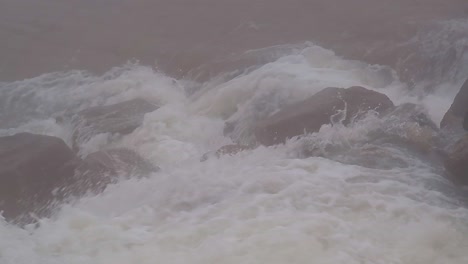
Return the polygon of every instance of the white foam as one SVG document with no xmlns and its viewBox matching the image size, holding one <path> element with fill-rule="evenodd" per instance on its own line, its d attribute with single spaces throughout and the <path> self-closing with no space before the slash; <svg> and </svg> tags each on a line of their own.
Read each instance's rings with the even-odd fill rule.
<svg viewBox="0 0 468 264">
<path fill-rule="evenodd" d="M 143 125 L 129 135 L 113 140 L 112 144 L 131 148 L 161 167 L 161 171 L 142 179 L 128 179 L 110 186 L 101 194 L 83 198 L 70 205 L 66 205 L 52 217 L 41 220 L 39 226 L 22 228 L 0 222 L 0 264 L 53 264 L 57 263 L 88 264 L 169 263 L 173 264 L 218 263 L 356 263 L 411 264 L 468 263 L 468 227 L 468 210 L 460 206 L 451 186 L 427 164 L 419 163 L 403 168 L 380 170 L 348 165 L 317 157 L 298 159 L 294 152 L 299 141 L 293 140 L 282 146 L 256 149 L 199 163 L 202 154 L 231 141 L 223 135 L 224 119 L 240 122 L 247 130 L 257 120 L 286 104 L 301 100 L 328 86 L 346 87 L 360 85 L 386 93 L 395 101 L 409 100 L 403 85 L 383 68 L 345 60 L 324 49 L 313 46 L 293 55 L 285 56 L 258 69 L 216 86 L 202 89 L 195 96 L 185 96 L 180 83 L 144 67 L 134 66 L 115 70 L 101 77 L 85 76 L 75 73 L 57 79 L 52 87 L 44 88 L 54 77 L 43 77 L 13 84 L 18 87 L 35 87 L 40 91 L 32 97 L 34 102 L 51 104 L 43 113 L 63 111 L 62 104 L 71 104 L 73 112 L 97 104 L 109 104 L 141 96 L 162 104 L 161 108 L 145 116 Z M 324 140 L 347 139 L 362 139 L 371 122 L 357 127 L 325 127 L 316 136 Z M 29 123 L 19 128 L 36 132 L 45 131 L 53 135 L 62 135 L 57 124 L 47 120 L 39 126 Z M 437 119 L 441 110 L 448 108 L 448 101 L 435 95 L 425 99 L 426 105 Z M 88 142 L 90 148 L 106 143 L 108 138 L 95 138 L 99 143 Z M 55 96 L 64 99 L 53 106 Z M 449 189 L 447 193 L 432 186 Z"/>
<path fill-rule="evenodd" d="M 65 208 L 53 219 L 43 221 L 40 227 L 24 238 L 22 230 L 11 230 L 15 239 L 8 242 L 16 244 L 24 253 L 15 255 L 15 262 L 7 258 L 5 263 L 31 263 L 31 257 L 47 260 L 40 263 L 152 263 L 156 261 L 166 263 L 257 263 L 261 262 L 278 263 L 308 263 L 312 261 L 320 263 L 358 263 L 362 262 L 379 263 L 464 263 L 467 259 L 465 249 L 468 245 L 466 224 L 467 210 L 428 204 L 425 200 L 440 200 L 438 196 L 417 183 L 418 171 L 385 172 L 344 165 L 319 158 L 300 159 L 286 159 L 282 150 L 261 148 L 251 153 L 199 163 L 189 163 L 140 181 L 129 180 L 110 187 L 101 195 L 83 199 L 73 207 Z"/>
</svg>

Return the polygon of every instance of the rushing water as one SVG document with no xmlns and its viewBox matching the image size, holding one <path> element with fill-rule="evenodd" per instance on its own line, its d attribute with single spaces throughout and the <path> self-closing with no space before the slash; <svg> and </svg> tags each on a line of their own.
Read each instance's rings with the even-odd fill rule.
<svg viewBox="0 0 468 264">
<path fill-rule="evenodd" d="M 4 263 L 286 263 L 465 263 L 468 259 L 468 210 L 460 204 L 461 197 L 454 195 L 455 191 L 428 163 L 400 154 L 409 165 L 387 169 L 371 169 L 316 157 L 301 159 L 297 152 L 297 140 L 283 146 L 267 148 L 261 147 L 232 156 L 200 162 L 201 155 L 232 141 L 223 136 L 224 119 L 237 120 L 245 129 L 237 137 L 248 140 L 248 129 L 259 118 L 285 104 L 297 101 L 326 87 L 362 85 L 388 94 L 394 102 L 421 101 L 437 122 L 448 107 L 456 89 L 447 97 L 431 95 L 421 100 L 408 94 L 404 86 L 385 68 L 339 58 L 330 51 L 312 45 L 226 81 L 215 81 L 197 86 L 190 82 L 172 79 L 147 67 L 131 65 L 115 69 L 102 76 L 97 77 L 80 72 L 54 73 L 23 81 L 3 84 L 2 91 L 3 119 L 18 113 L 22 122 L 18 127 L 0 130 L 3 135 L 23 131 L 59 136 L 69 142 L 71 132 L 47 117 L 66 110 L 77 111 L 93 105 L 113 103 L 141 96 L 164 106 L 154 112 L 146 115 L 144 124 L 130 135 L 117 139 L 100 134 L 82 146 L 89 153 L 109 144 L 131 148 L 161 167 L 162 171 L 141 180 L 126 180 L 111 186 L 102 194 L 80 199 L 72 205 L 66 205 L 51 218 L 41 220 L 39 227 L 20 228 L 6 223 L 1 223 L 0 256 Z M 376 123 L 368 121 L 351 127 L 324 127 L 315 137 L 333 144 L 361 139 Z M 434 186 L 445 187 L 449 192 L 439 191 Z"/>
<path fill-rule="evenodd" d="M 328 49 L 309 43 L 268 47 L 243 53 L 240 59 L 223 61 L 229 70 L 205 81 L 188 78 L 173 78 L 162 72 L 133 62 L 117 67 L 100 76 L 83 71 L 55 72 L 20 81 L 0 83 L 0 135 L 8 135 L 23 131 L 56 136 L 71 144 L 71 130 L 67 125 L 57 123 L 53 117 L 93 106 L 111 104 L 141 97 L 161 105 L 160 109 L 146 115 L 142 126 L 130 134 L 122 137 L 100 134 L 81 145 L 81 156 L 109 146 L 130 148 L 160 167 L 160 171 L 142 179 L 126 179 L 110 186 L 101 194 L 87 196 L 62 206 L 49 218 L 39 219 L 37 224 L 19 227 L 0 220 L 0 264 L 95 264 L 165 263 L 178 264 L 213 263 L 427 264 L 468 264 L 468 208 L 465 202 L 467 195 L 444 178 L 440 166 L 424 158 L 391 146 L 374 142 L 373 146 L 385 149 L 392 158 L 383 166 L 372 167 L 362 166 L 354 159 L 359 150 L 369 144 L 372 132 L 381 129 L 399 134 L 398 125 L 371 116 L 348 127 L 340 125 L 324 126 L 318 133 L 274 147 L 262 147 L 200 162 L 201 155 L 233 142 L 252 143 L 252 129 L 256 122 L 285 105 L 299 101 L 327 87 L 347 87 L 358 85 L 387 94 L 396 105 L 407 102 L 412 102 L 422 105 L 436 124 L 441 120 L 468 72 L 466 48 L 468 38 L 454 36 L 468 27 L 464 19 L 444 23 L 436 34 L 422 33 L 413 39 L 424 46 L 430 62 L 441 63 L 427 69 L 430 74 L 456 69 L 450 76 L 431 76 L 438 79 L 428 92 L 426 84 L 410 89 L 392 68 L 343 58 Z M 304 157 L 301 153 L 302 148 L 321 145 L 333 146 L 345 150 L 338 155 L 326 152 L 320 157 Z M 231 137 L 223 136 L 225 121 L 235 122 L 237 126 Z M 444 62 L 441 57 L 449 52 L 447 46 L 454 47 L 454 60 Z"/>
</svg>

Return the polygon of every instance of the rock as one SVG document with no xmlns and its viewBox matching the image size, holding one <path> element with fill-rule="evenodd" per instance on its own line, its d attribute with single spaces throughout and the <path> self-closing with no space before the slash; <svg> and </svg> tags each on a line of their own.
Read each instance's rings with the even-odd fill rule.
<svg viewBox="0 0 468 264">
<path fill-rule="evenodd" d="M 55 137 L 25 133 L 21 133 L 12 136 L 0 137 L 0 209 L 7 220 L 16 220 L 20 221 L 29 217 L 28 213 L 36 214 L 38 216 L 45 216 L 49 210 L 50 203 L 55 199 L 60 199 L 61 193 L 56 191 L 68 185 L 73 182 L 74 171 L 79 163 L 79 159 L 75 155 L 71 149 L 65 144 L 63 140 Z"/>
<path fill-rule="evenodd" d="M 395 109 L 384 116 L 384 133 L 375 137 L 383 138 L 385 137 L 391 142 L 409 149 L 421 152 L 428 152 L 439 144 L 439 130 L 437 126 L 429 117 L 425 109 L 420 105 L 409 103 L 405 103 L 398 106 Z"/>
<path fill-rule="evenodd" d="M 443 129 L 454 130 L 454 131 L 463 129 L 463 125 L 465 117 L 468 113 L 468 79 L 467 79 L 456 96 L 451 106 L 444 116 L 440 124 L 440 128 Z"/>
<path fill-rule="evenodd" d="M 468 112 L 467 112 L 464 117 L 463 122 L 463 127 L 465 131 L 468 131 Z"/>
<path fill-rule="evenodd" d="M 72 124 L 74 128 L 73 141 L 73 149 L 77 152 L 79 144 L 88 140 L 95 135 L 102 133 L 117 133 L 123 135 L 131 133 L 142 124 L 145 114 L 156 110 L 159 107 L 143 99 L 138 98 L 128 101 L 106 106 L 100 106 L 81 111 L 73 117 Z"/>
<path fill-rule="evenodd" d="M 445 161 L 445 168 L 450 174 L 451 179 L 456 183 L 462 185 L 468 185 L 468 135 L 464 135 L 466 136 L 458 141 L 448 154 Z"/>
<path fill-rule="evenodd" d="M 240 152 L 251 149 L 249 146 L 241 145 L 237 144 L 234 144 L 230 145 L 226 145 L 217 150 L 216 153 L 217 156 L 228 155 L 234 155 Z"/>
<path fill-rule="evenodd" d="M 226 145 L 218 149 L 217 151 L 209 152 L 205 154 L 201 157 L 200 161 L 205 161 L 211 157 L 214 157 L 219 158 L 224 155 L 234 155 L 240 152 L 251 149 L 251 147 L 243 145 L 237 144 L 233 144 L 231 145 Z"/>
<path fill-rule="evenodd" d="M 385 115 L 385 117 L 396 117 L 402 122 L 412 122 L 417 124 L 421 127 L 426 127 L 431 129 L 435 131 L 439 130 L 438 126 L 429 118 L 427 112 L 423 106 L 412 103 L 404 103 L 399 105 L 392 111 Z"/>
<path fill-rule="evenodd" d="M 301 155 L 306 157 L 315 156 L 323 157 L 347 164 L 357 165 L 370 168 L 383 169 L 404 168 L 408 167 L 411 161 L 406 157 L 413 157 L 417 156 L 426 161 L 439 164 L 441 159 L 438 156 L 439 147 L 438 130 L 437 126 L 433 123 L 422 106 L 410 103 L 405 103 L 382 115 L 382 119 L 378 126 L 372 126 L 368 127 L 367 134 L 363 137 L 342 139 L 338 138 L 334 141 L 328 141 L 324 142 L 318 138 L 312 138 L 305 140 L 301 150 Z"/>
<path fill-rule="evenodd" d="M 237 124 L 235 123 L 237 122 L 231 121 L 226 121 L 223 130 L 223 134 L 224 136 L 228 136 L 234 131 Z"/>
<path fill-rule="evenodd" d="M 404 160 L 399 152 L 394 148 L 375 145 L 371 144 L 336 145 L 328 144 L 330 145 L 323 146 L 313 145 L 305 146 L 301 154 L 305 157 L 322 157 L 346 164 L 362 166 L 363 167 L 377 169 L 388 170 L 396 168 L 404 168 L 408 167 L 408 162 Z"/>
<path fill-rule="evenodd" d="M 358 86 L 346 89 L 340 88 L 327 88 L 317 93 L 311 97 L 299 103 L 285 107 L 275 114 L 260 122 L 255 129 L 255 136 L 260 143 L 266 145 L 272 145 L 282 143 L 287 139 L 306 133 L 310 133 L 319 131 L 322 125 L 327 124 L 341 122 L 345 125 L 349 124 L 353 119 L 361 117 L 371 110 L 379 114 L 393 108 L 393 103 L 386 95 Z"/>
<path fill-rule="evenodd" d="M 77 170 L 78 186 L 82 190 L 102 191 L 108 184 L 113 182 L 118 179 L 119 176 L 128 177 L 135 176 L 137 177 L 146 176 L 154 172 L 159 170 L 159 168 L 148 161 L 144 159 L 135 152 L 131 150 L 122 148 L 105 150 L 92 153 L 87 156 Z"/>
</svg>

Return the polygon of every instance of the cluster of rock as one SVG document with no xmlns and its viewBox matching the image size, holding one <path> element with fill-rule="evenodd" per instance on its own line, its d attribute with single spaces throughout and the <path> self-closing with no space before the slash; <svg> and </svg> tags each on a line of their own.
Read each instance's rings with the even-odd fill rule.
<svg viewBox="0 0 468 264">
<path fill-rule="evenodd" d="M 5 218 L 11 220 L 18 220 L 28 212 L 39 216 L 48 214 L 54 200 L 59 201 L 70 195 L 81 195 L 89 191 L 101 191 L 119 175 L 144 176 L 159 169 L 130 149 L 108 149 L 89 154 L 83 159 L 77 156 L 81 143 L 100 133 L 129 134 L 141 125 L 145 114 L 159 108 L 141 98 L 108 106 L 100 106 L 77 113 L 70 118 L 70 123 L 74 126 L 73 149 L 69 148 L 61 139 L 49 136 L 24 133 L 0 138 L 0 207 Z M 327 88 L 301 102 L 286 107 L 259 122 L 254 129 L 257 143 L 268 146 L 284 143 L 289 139 L 320 131 L 323 125 L 338 124 L 346 126 L 362 119 L 370 113 L 389 122 L 395 120 L 399 123 L 396 127 L 404 132 L 402 136 L 385 127 L 376 133 L 375 138 L 378 144 L 369 144 L 357 149 L 328 146 L 324 148 L 312 147 L 302 153 L 307 156 L 330 156 L 346 156 L 349 160 L 337 160 L 368 167 L 383 168 L 395 166 L 405 166 L 405 161 L 387 149 L 381 147 L 382 143 L 395 144 L 420 153 L 444 153 L 438 156 L 455 182 L 464 185 L 468 185 L 468 135 L 464 131 L 468 125 L 466 118 L 468 110 L 468 81 L 467 79 L 441 123 L 441 131 L 418 105 L 408 103 L 397 106 L 384 94 L 361 87 L 339 88 Z M 231 155 L 250 149 L 252 146 L 228 145 L 201 157 L 201 161 L 224 155 Z M 444 136 L 462 135 L 446 148 L 442 148 Z"/>
<path fill-rule="evenodd" d="M 134 151 L 123 148 L 107 149 L 92 153 L 81 159 L 77 154 L 80 143 L 99 133 L 129 134 L 142 124 L 144 115 L 157 109 L 158 107 L 142 99 L 136 99 L 129 101 L 107 106 L 99 106 L 82 111 L 71 116 L 69 121 L 74 126 L 73 143 L 73 148 L 69 147 L 62 139 L 50 136 L 27 133 L 21 133 L 10 136 L 0 137 L 0 209 L 4 218 L 12 222 L 27 223 L 34 217 L 40 217 L 48 215 L 55 202 L 59 202 L 70 196 L 78 196 L 90 192 L 100 192 L 110 183 L 117 181 L 116 176 L 144 176 L 156 171 L 159 168 L 141 157 Z"/>
<path fill-rule="evenodd" d="M 274 114 L 257 123 L 255 129 L 255 135 L 257 143 L 268 146 L 284 143 L 289 139 L 319 131 L 326 124 L 340 124 L 346 126 L 353 122 L 358 121 L 371 111 L 375 115 L 386 121 L 398 123 L 392 127 L 383 128 L 375 133 L 374 140 L 379 144 L 367 144 L 359 148 L 334 146 L 330 145 L 323 148 L 313 146 L 303 152 L 304 156 L 336 156 L 337 160 L 350 163 L 373 168 L 382 168 L 394 166 L 405 166 L 405 161 L 393 154 L 388 149 L 379 147 L 384 144 L 393 144 L 403 148 L 415 155 L 423 155 L 430 160 L 443 164 L 451 179 L 460 184 L 468 185 L 468 135 L 463 136 L 468 128 L 468 79 L 456 97 L 451 107 L 445 115 L 439 127 L 433 123 L 421 106 L 410 103 L 395 106 L 391 100 L 384 94 L 361 87 L 339 88 L 327 88 L 317 93 L 304 101 L 284 107 Z M 248 148 L 240 145 L 236 148 L 230 147 L 235 152 Z M 397 129 L 401 131 L 391 131 Z"/>
</svg>

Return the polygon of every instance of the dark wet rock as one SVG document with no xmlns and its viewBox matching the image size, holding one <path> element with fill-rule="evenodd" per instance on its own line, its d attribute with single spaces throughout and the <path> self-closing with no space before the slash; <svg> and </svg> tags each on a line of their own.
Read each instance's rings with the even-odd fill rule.
<svg viewBox="0 0 468 264">
<path fill-rule="evenodd" d="M 464 119 L 468 112 L 468 79 L 467 79 L 456 96 L 451 106 L 444 116 L 440 124 L 441 129 L 452 130 L 456 131 L 459 130 L 463 130 L 464 124 Z"/>
<path fill-rule="evenodd" d="M 468 185 L 468 135 L 464 135 L 466 136 L 461 139 L 452 147 L 447 156 L 445 162 L 445 168 L 450 174 L 451 179 L 456 183 L 462 185 Z"/>
<path fill-rule="evenodd" d="M 256 139 L 262 144 L 267 145 L 273 145 L 283 143 L 286 139 L 300 135 L 319 131 L 322 125 L 333 123 L 341 123 L 345 125 L 365 115 L 370 111 L 374 111 L 378 114 L 384 113 L 394 107 L 393 103 L 386 95 L 358 86 L 346 89 L 340 88 L 327 88 L 317 93 L 306 100 L 293 105 L 286 106 L 277 113 L 258 123 L 255 132 Z"/>
<path fill-rule="evenodd" d="M 211 157 L 213 157 L 220 158 L 221 156 L 228 155 L 234 155 L 238 153 L 243 151 L 252 149 L 251 147 L 244 145 L 236 144 L 232 144 L 230 145 L 226 145 L 218 149 L 217 151 L 209 152 L 205 154 L 201 157 L 200 161 L 205 161 Z"/>
<path fill-rule="evenodd" d="M 159 170 L 159 168 L 143 158 L 135 152 L 129 149 L 120 148 L 95 152 L 90 154 L 84 159 L 82 164 L 77 168 L 76 175 L 78 182 L 77 187 L 81 190 L 101 191 L 110 183 L 114 182 L 120 177 L 130 178 L 131 177 L 143 177 Z"/>
<path fill-rule="evenodd" d="M 53 200 L 62 198 L 64 194 L 60 194 L 60 189 L 68 185 L 74 181 L 74 170 L 79 165 L 79 160 L 70 148 L 65 144 L 63 140 L 55 137 L 25 133 L 21 133 L 12 136 L 0 137 L 0 209 L 7 220 L 16 220 L 20 221 L 20 218 L 28 218 L 27 214 L 30 213 L 38 216 L 42 216 L 48 213 L 50 204 Z"/>
<path fill-rule="evenodd" d="M 72 124 L 74 128 L 73 141 L 73 150 L 78 150 L 79 144 L 88 140 L 95 135 L 103 133 L 109 133 L 113 134 L 117 133 L 122 135 L 129 134 L 132 132 L 142 124 L 145 114 L 156 110 L 159 107 L 143 99 L 138 98 L 131 100 L 111 105 L 94 107 L 80 112 L 73 117 Z"/>
</svg>

